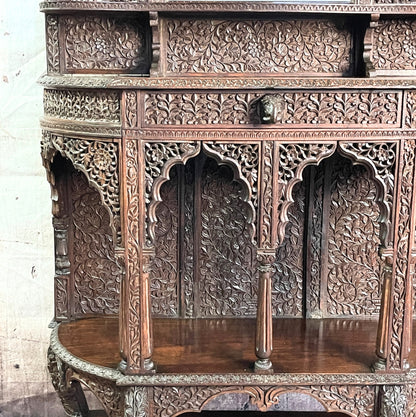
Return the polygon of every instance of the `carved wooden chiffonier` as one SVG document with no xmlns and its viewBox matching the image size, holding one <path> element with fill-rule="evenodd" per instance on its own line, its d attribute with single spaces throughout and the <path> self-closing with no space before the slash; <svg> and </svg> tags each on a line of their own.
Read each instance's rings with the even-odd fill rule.
<svg viewBox="0 0 416 417">
<path fill-rule="evenodd" d="M 89 411 L 82 389 L 87 387 L 102 404 L 101 414 L 113 417 L 170 417 L 189 412 L 211 413 L 215 410 L 289 412 L 310 411 L 314 417 L 330 411 L 340 416 L 371 417 L 415 416 L 416 412 L 416 354 L 412 348 L 413 298 L 413 263 L 415 246 L 416 6 L 380 0 L 309 2 L 227 1 L 51 0 L 40 4 L 46 18 L 47 73 L 40 81 L 45 86 L 42 155 L 52 190 L 56 266 L 55 287 L 55 321 L 49 354 L 49 370 L 68 416 L 98 415 Z"/>
</svg>

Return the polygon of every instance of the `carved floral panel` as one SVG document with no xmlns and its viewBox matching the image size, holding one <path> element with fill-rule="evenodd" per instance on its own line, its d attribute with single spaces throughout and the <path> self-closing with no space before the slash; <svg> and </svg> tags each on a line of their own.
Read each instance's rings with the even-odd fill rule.
<svg viewBox="0 0 416 417">
<path fill-rule="evenodd" d="M 338 127 L 342 125 L 367 127 L 386 126 L 398 126 L 400 122 L 401 93 L 385 91 L 362 92 L 288 92 L 274 95 L 280 97 L 281 105 L 281 114 L 274 125 L 314 127 L 318 125 L 333 127 Z M 202 93 L 145 93 L 144 98 L 144 126 L 151 126 L 164 125 L 179 126 L 204 125 L 204 128 L 214 128 L 218 125 L 239 125 L 258 124 L 260 120 L 257 108 L 257 101 L 265 92 L 249 93 Z"/>
<path fill-rule="evenodd" d="M 44 94 L 44 114 L 48 117 L 73 120 L 79 120 L 99 122 L 111 122 L 115 123 L 120 122 L 120 96 L 118 92 L 109 90 L 105 91 L 65 90 L 45 89 Z"/>
<path fill-rule="evenodd" d="M 78 16 L 74 15 L 61 18 L 62 27 L 65 68 L 68 72 L 86 72 L 90 71 L 111 72 L 148 72 L 149 58 L 147 52 L 145 29 L 138 19 L 119 19 L 102 15 L 96 15 Z"/>
<path fill-rule="evenodd" d="M 353 36 L 349 29 L 341 29 L 333 22 L 327 19 L 313 20 L 293 20 L 261 21 L 247 20 L 243 21 L 227 20 L 169 19 L 166 23 L 166 64 L 168 73 L 215 73 L 219 74 L 245 72 L 245 73 L 280 74 L 304 73 L 341 75 L 351 73 Z"/>
<path fill-rule="evenodd" d="M 376 189 L 375 184 L 368 170 L 361 165 L 354 166 L 344 159 L 338 157 L 334 160 L 331 178 L 330 200 L 328 234 L 328 277 L 327 287 L 328 297 L 327 306 L 329 315 L 373 315 L 378 314 L 380 305 L 382 263 L 378 253 L 380 242 L 380 226 L 379 222 L 380 210 L 376 202 Z"/>
<path fill-rule="evenodd" d="M 373 32 L 373 39 L 371 63 L 375 70 L 416 70 L 416 20 L 406 19 L 394 19 L 390 20 L 383 20 L 378 23 Z"/>
<path fill-rule="evenodd" d="M 74 312 L 77 317 L 87 314 L 118 314 L 120 285 L 122 273 L 120 266 L 116 263 L 113 238 L 108 211 L 102 204 L 98 192 L 89 186 L 84 175 L 78 172 L 73 172 L 71 180 L 72 190 L 73 255 L 74 297 Z"/>
</svg>

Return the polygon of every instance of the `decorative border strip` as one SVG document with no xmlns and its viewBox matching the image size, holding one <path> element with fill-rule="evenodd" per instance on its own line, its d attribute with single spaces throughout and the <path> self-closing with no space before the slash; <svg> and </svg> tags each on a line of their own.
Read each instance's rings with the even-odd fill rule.
<svg viewBox="0 0 416 417">
<path fill-rule="evenodd" d="M 253 77 L 238 78 L 228 77 L 164 77 L 130 76 L 90 75 L 86 76 L 69 74 L 61 75 L 49 75 L 45 74 L 39 78 L 39 83 L 45 87 L 102 88 L 144 88 L 195 89 L 215 89 L 258 89 L 270 88 L 277 89 L 298 88 L 321 89 L 328 88 L 351 89 L 372 88 L 395 89 L 416 88 L 416 78 L 311 78 Z"/>
<path fill-rule="evenodd" d="M 229 2 L 220 2 L 208 1 L 203 3 L 203 11 L 230 12 L 260 12 L 264 11 L 287 12 L 336 13 L 340 12 L 347 13 L 368 13 L 411 14 L 416 13 L 416 6 L 404 4 L 383 4 L 365 5 L 346 3 L 348 4 L 327 4 L 293 3 L 255 2 L 248 1 L 244 2 L 231 1 Z M 75 10 L 111 10 L 118 11 L 124 10 L 141 11 L 176 11 L 201 12 L 201 3 L 183 1 L 167 2 L 142 2 L 134 1 L 106 2 L 102 1 L 98 2 L 82 0 L 74 0 L 58 1 L 44 1 L 40 5 L 40 11 Z"/>
<path fill-rule="evenodd" d="M 80 127 L 79 121 L 72 123 L 69 121 L 63 121 L 55 119 L 42 118 L 40 122 L 41 127 L 54 133 L 61 134 L 77 135 L 77 136 L 89 138 L 89 137 L 98 138 L 96 137 L 105 138 L 121 138 L 121 124 L 119 123 L 111 124 L 113 123 L 94 123 L 83 121 Z"/>
</svg>

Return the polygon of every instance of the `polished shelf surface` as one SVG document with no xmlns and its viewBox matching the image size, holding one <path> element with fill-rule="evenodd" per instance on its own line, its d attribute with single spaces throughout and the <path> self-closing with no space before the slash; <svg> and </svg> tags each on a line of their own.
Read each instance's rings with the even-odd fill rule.
<svg viewBox="0 0 416 417">
<path fill-rule="evenodd" d="M 274 349 L 271 359 L 276 373 L 320 373 L 324 374 L 347 373 L 369 373 L 371 364 L 375 361 L 375 341 L 377 329 L 377 320 L 325 319 L 279 319 L 273 321 Z M 154 360 L 157 364 L 157 373 L 251 373 L 255 358 L 254 349 L 255 319 L 230 319 L 153 319 L 154 337 Z M 120 360 L 118 344 L 118 320 L 115 316 L 83 319 L 68 323 L 62 323 L 59 328 L 59 339 L 62 344 L 72 355 L 94 364 L 116 369 Z"/>
</svg>

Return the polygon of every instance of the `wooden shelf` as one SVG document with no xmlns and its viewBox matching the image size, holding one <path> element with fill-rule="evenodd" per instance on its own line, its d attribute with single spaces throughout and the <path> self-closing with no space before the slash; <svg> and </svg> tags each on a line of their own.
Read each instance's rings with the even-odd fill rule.
<svg viewBox="0 0 416 417">
<path fill-rule="evenodd" d="M 370 373 L 370 367 L 376 358 L 374 353 L 377 324 L 376 320 L 329 319 L 279 319 L 273 321 L 274 349 L 271 359 L 276 373 Z M 251 373 L 255 358 L 254 347 L 255 319 L 226 319 L 155 319 L 153 323 L 155 347 L 153 358 L 157 363 L 157 373 Z M 62 323 L 59 329 L 59 338 L 64 347 L 75 356 L 92 363 L 111 368 L 116 368 L 120 360 L 118 349 L 118 320 L 115 316 L 84 319 L 69 323 Z"/>
</svg>

